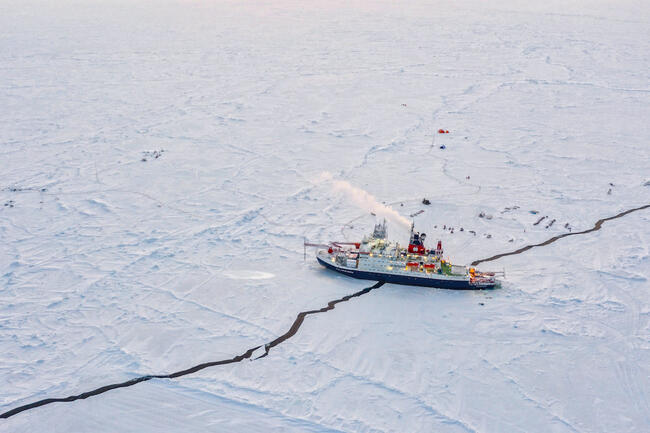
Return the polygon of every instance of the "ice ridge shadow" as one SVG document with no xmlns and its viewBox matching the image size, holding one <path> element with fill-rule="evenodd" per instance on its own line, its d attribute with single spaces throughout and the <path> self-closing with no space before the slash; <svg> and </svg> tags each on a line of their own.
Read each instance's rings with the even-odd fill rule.
<svg viewBox="0 0 650 433">
<path fill-rule="evenodd" d="M 124 382 L 107 385 L 84 393 L 63 398 L 48 398 L 17 407 L 1 414 L 0 418 L 8 418 L 22 412 L 52 403 L 61 402 L 71 402 L 87 398 L 101 394 L 114 389 L 129 387 L 152 379 L 172 379 L 198 372 L 206 368 L 240 362 L 251 357 L 256 350 L 262 347 L 262 344 L 249 349 L 243 353 L 232 358 L 199 364 L 190 368 L 169 374 L 153 375 L 147 375 L 134 378 Z M 265 353 L 254 359 L 262 358 L 268 355 L 271 349 L 294 336 L 298 331 L 302 325 L 306 316 L 326 312 L 334 309 L 337 303 L 346 302 L 353 298 L 361 296 L 369 292 L 382 286 L 384 282 L 380 281 L 373 285 L 354 293 L 332 301 L 328 302 L 327 306 L 319 309 L 300 312 L 287 332 L 270 342 L 263 345 Z"/>
</svg>

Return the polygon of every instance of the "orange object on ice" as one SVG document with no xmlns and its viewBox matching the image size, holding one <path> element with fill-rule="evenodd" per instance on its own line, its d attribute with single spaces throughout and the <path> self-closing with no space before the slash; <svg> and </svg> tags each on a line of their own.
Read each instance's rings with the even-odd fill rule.
<svg viewBox="0 0 650 433">
<path fill-rule="evenodd" d="M 446 130 L 440 129 L 439 128 L 438 133 L 442 134 L 446 132 L 444 131 Z"/>
<path fill-rule="evenodd" d="M 449 133 L 449 130 L 445 130 L 445 133 Z"/>
</svg>

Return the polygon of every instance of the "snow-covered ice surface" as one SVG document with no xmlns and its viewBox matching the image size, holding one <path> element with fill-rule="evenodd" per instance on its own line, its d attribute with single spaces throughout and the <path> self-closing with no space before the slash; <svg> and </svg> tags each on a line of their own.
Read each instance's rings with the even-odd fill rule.
<svg viewBox="0 0 650 433">
<path fill-rule="evenodd" d="M 433 240 L 440 238 L 453 261 L 463 264 L 568 232 L 591 228 L 597 220 L 650 202 L 650 7 L 643 1 L 447 2 L 226 2 L 170 1 L 34 2 L 3 0 L 0 7 L 0 413 L 48 397 L 64 397 L 147 374 L 164 374 L 240 354 L 286 333 L 297 314 L 373 285 L 322 270 L 311 256 L 303 263 L 302 240 L 358 239 L 373 225 L 373 218 L 319 180 L 324 171 L 364 189 L 406 216 L 425 208 L 415 224 Z M 211 368 L 174 380 L 153 380 L 70 403 L 53 403 L 0 420 L 0 432 L 68 431 L 647 432 L 650 427 L 650 209 L 604 223 L 601 230 L 481 265 L 485 269 L 507 270 L 503 288 L 485 292 L 459 292 L 387 285 L 321 314 L 308 316 L 297 334 L 260 359 Z M 392 225 L 391 236 L 404 243 L 405 234 Z"/>
</svg>

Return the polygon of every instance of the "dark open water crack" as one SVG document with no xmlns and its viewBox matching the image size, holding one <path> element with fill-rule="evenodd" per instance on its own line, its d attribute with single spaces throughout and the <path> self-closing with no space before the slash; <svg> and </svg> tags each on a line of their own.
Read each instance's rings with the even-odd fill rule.
<svg viewBox="0 0 650 433">
<path fill-rule="evenodd" d="M 103 386 L 97 389 L 64 398 L 50 398 L 41 400 L 21 406 L 0 414 L 0 418 L 8 418 L 21 412 L 52 403 L 59 402 L 72 402 L 101 394 L 114 389 L 129 387 L 152 379 L 172 379 L 191 374 L 210 367 L 240 362 L 246 359 L 250 359 L 254 352 L 262 346 L 260 345 L 249 349 L 245 352 L 232 358 L 199 364 L 190 368 L 169 374 L 153 375 L 141 376 L 124 382 Z M 372 290 L 380 287 L 385 283 L 380 281 L 374 285 L 354 293 L 332 301 L 328 302 L 327 306 L 320 309 L 301 312 L 298 314 L 291 327 L 287 332 L 270 342 L 264 345 L 265 353 L 254 359 L 258 359 L 267 356 L 270 350 L 288 339 L 294 336 L 302 325 L 306 316 L 314 314 L 323 313 L 334 309 L 336 304 L 348 301 L 353 298 L 366 294 Z"/>
<path fill-rule="evenodd" d="M 262 346 L 258 345 L 241 354 L 229 359 L 203 363 L 184 370 L 169 374 L 141 376 L 124 382 L 104 386 L 91 391 L 63 398 L 50 398 L 41 400 L 21 406 L 0 414 L 0 418 L 8 418 L 21 412 L 56 402 L 70 402 L 98 395 L 114 389 L 128 387 L 153 379 L 172 379 L 194 373 L 209 367 L 240 362 L 246 359 L 250 359 L 254 352 Z M 333 301 L 328 302 L 327 306 L 320 309 L 300 312 L 287 332 L 263 346 L 265 353 L 254 359 L 259 359 L 268 355 L 270 350 L 295 335 L 303 323 L 306 316 L 326 312 L 334 309 L 336 304 L 348 301 L 353 298 L 361 296 L 373 290 L 382 286 L 385 282 L 377 282 L 375 285 Z M 604 222 L 619 218 L 636 211 L 650 208 L 650 203 L 643 206 L 627 210 L 616 215 L 598 220 L 593 227 L 587 230 L 562 234 L 551 238 L 541 243 L 528 245 L 511 252 L 503 253 L 484 259 L 474 261 L 471 265 L 475 266 L 481 263 L 493 261 L 506 256 L 520 254 L 532 248 L 548 245 L 564 237 L 585 234 L 595 231 L 600 230 Z"/>
<path fill-rule="evenodd" d="M 548 245 L 564 237 L 586 234 L 595 231 L 600 230 L 604 222 L 622 217 L 630 213 L 648 208 L 650 208 L 650 204 L 624 211 L 616 215 L 598 220 L 592 228 L 583 231 L 566 233 L 553 237 L 541 243 L 528 245 L 514 251 L 505 253 L 498 254 L 494 256 L 485 259 L 477 260 L 471 263 L 471 266 L 475 266 L 481 263 L 486 262 L 493 261 L 506 256 L 515 255 L 520 254 L 532 248 Z"/>
</svg>

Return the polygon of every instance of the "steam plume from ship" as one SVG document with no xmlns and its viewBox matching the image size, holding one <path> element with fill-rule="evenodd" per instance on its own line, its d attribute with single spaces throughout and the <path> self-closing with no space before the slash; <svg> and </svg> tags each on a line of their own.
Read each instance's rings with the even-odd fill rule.
<svg viewBox="0 0 650 433">
<path fill-rule="evenodd" d="M 408 231 L 410 228 L 410 221 L 401 215 L 392 208 L 381 203 L 372 195 L 363 189 L 353 186 L 349 182 L 341 180 L 333 180 L 331 173 L 323 172 L 320 177 L 323 181 L 327 180 L 331 180 L 335 191 L 345 194 L 354 204 L 360 208 L 373 213 L 378 217 L 385 218 L 390 222 L 396 224 L 400 227 Z"/>
</svg>

